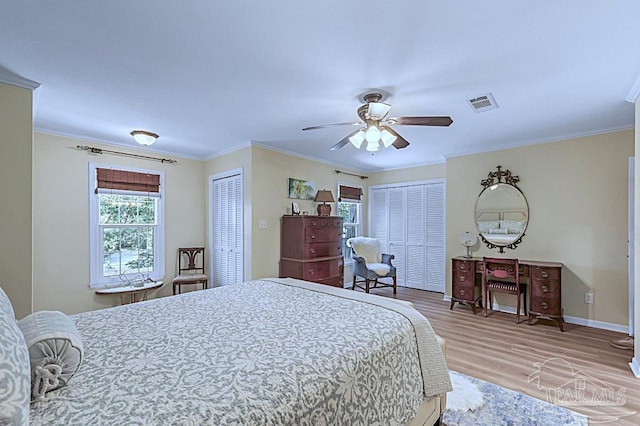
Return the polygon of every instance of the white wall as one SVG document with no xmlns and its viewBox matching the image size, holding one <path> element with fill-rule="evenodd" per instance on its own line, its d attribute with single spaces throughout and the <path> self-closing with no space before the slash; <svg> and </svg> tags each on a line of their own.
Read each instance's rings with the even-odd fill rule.
<svg viewBox="0 0 640 426">
<path fill-rule="evenodd" d="M 87 145 L 122 151 L 123 149 L 79 140 L 39 133 L 35 133 L 33 196 L 34 248 L 33 280 L 34 310 L 59 310 L 70 314 L 112 306 L 119 303 L 117 296 L 99 296 L 89 289 L 89 225 L 88 221 L 89 185 L 88 164 L 92 162 L 165 171 L 165 284 L 156 295 L 172 295 L 171 279 L 176 275 L 177 247 L 205 245 L 205 192 L 204 162 L 178 158 L 179 163 L 174 165 L 107 154 L 99 155 L 76 150 L 76 144 Z M 126 149 L 127 152 L 147 154 L 149 153 Z"/>
<path fill-rule="evenodd" d="M 627 219 L 628 213 L 628 159 L 634 153 L 634 132 L 629 130 L 448 159 L 446 168 L 447 184 L 447 258 L 463 254 L 465 250 L 458 241 L 458 235 L 465 231 L 475 232 L 474 206 L 482 187 L 480 182 L 499 165 L 520 177 L 519 187 L 528 201 L 530 212 L 530 221 L 521 244 L 514 250 L 507 249 L 502 256 L 482 244 L 472 252 L 476 256 L 516 257 L 520 259 L 562 262 L 562 303 L 565 316 L 619 325 L 621 329 L 628 325 Z M 594 304 L 584 304 L 584 292 L 594 292 Z M 498 301 L 512 307 L 514 299 L 507 296 Z M 447 287 L 450 295 L 451 269 L 449 263 L 447 271 Z"/>
<path fill-rule="evenodd" d="M 0 284 L 12 302 L 17 317 L 20 318 L 30 313 L 32 305 L 32 223 L 31 215 L 32 207 L 32 157 L 33 153 L 32 130 L 32 94 L 31 90 L 0 83 L 0 157 L 2 161 L 0 169 L 0 194 L 2 198 L 0 204 Z"/>
</svg>

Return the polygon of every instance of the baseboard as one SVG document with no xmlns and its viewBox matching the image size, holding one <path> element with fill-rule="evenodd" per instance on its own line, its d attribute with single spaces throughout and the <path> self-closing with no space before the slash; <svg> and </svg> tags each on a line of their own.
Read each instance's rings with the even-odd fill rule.
<svg viewBox="0 0 640 426">
<path fill-rule="evenodd" d="M 565 322 L 573 324 L 602 329 L 613 331 L 621 333 L 628 334 L 629 328 L 628 326 L 598 321 L 576 317 L 564 316 Z"/>
<path fill-rule="evenodd" d="M 573 324 L 612 331 L 627 334 L 629 329 L 628 326 L 599 321 L 577 317 L 563 315 L 563 318 L 565 323 Z M 494 302 L 493 310 L 514 314 L 515 316 L 516 312 L 515 307 L 507 306 L 501 306 L 497 303 Z"/>
<path fill-rule="evenodd" d="M 640 378 L 640 363 L 639 363 L 637 358 L 635 356 L 629 364 L 632 371 L 634 375 L 638 378 Z"/>
</svg>

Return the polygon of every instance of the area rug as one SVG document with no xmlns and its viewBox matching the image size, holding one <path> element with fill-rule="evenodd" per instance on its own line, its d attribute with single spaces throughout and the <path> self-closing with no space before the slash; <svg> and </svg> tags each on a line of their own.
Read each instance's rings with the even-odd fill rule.
<svg viewBox="0 0 640 426">
<path fill-rule="evenodd" d="M 447 407 L 443 415 L 443 423 L 448 426 L 505 425 L 532 426 L 545 425 L 588 426 L 588 419 L 584 416 L 567 409 L 502 387 L 482 380 L 451 371 L 450 373 L 454 390 L 447 395 Z"/>
</svg>

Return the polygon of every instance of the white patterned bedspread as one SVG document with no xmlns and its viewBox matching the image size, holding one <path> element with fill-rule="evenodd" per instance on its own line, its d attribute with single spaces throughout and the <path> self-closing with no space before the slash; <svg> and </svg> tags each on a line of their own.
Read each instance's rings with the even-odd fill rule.
<svg viewBox="0 0 640 426">
<path fill-rule="evenodd" d="M 84 340 L 84 362 L 67 386 L 48 394 L 48 401 L 32 404 L 30 422 L 34 425 L 239 425 L 374 425 L 405 424 L 414 416 L 425 395 L 414 329 L 408 318 L 387 308 L 266 280 L 261 280 L 79 314 L 73 317 Z M 448 376 L 443 392 L 450 386 Z"/>
</svg>

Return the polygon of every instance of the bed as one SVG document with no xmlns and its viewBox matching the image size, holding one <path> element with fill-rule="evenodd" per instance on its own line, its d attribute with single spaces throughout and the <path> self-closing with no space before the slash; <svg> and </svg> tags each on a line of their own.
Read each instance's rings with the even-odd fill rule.
<svg viewBox="0 0 640 426">
<path fill-rule="evenodd" d="M 47 393 L 45 401 L 31 403 L 30 420 L 31 425 L 104 424 L 192 425 L 209 424 L 310 424 L 432 424 L 440 418 L 447 392 L 451 387 L 441 344 L 426 319 L 410 306 L 390 299 L 292 279 L 264 279 L 239 284 L 79 314 L 72 317 L 83 340 L 84 348 L 82 365 L 66 386 Z"/>
</svg>

